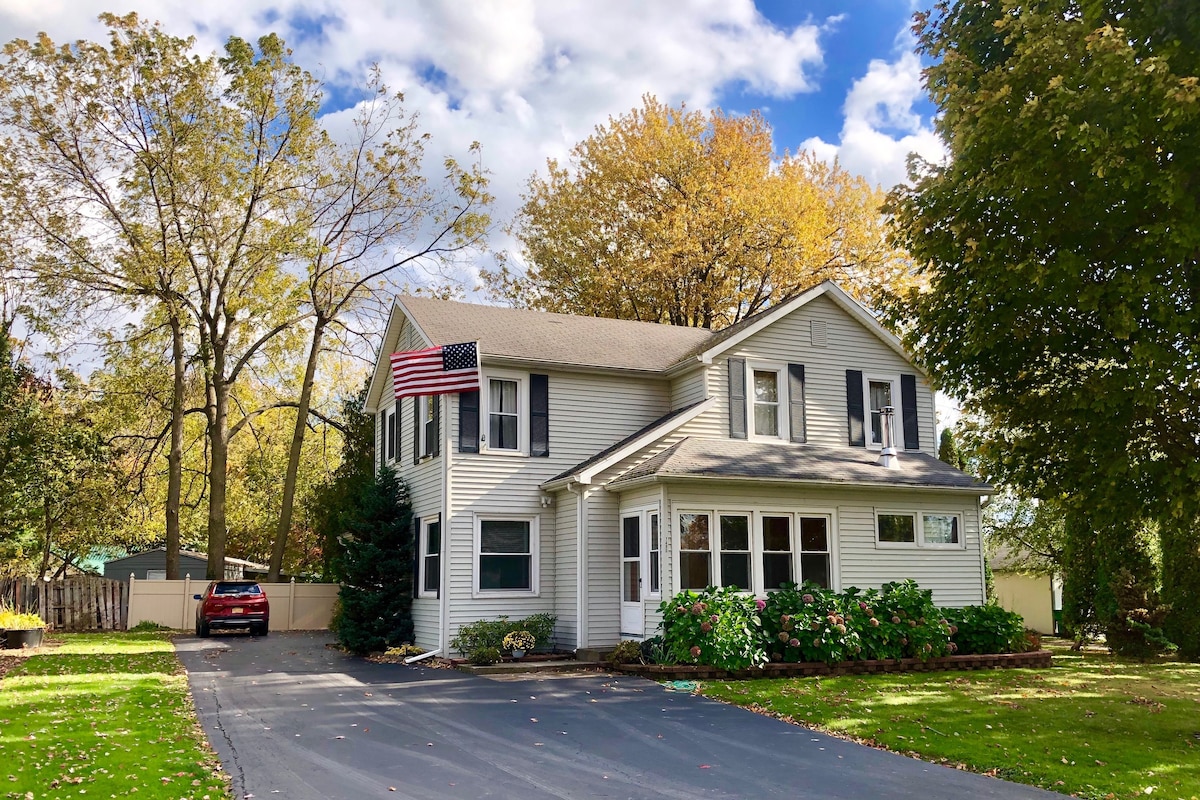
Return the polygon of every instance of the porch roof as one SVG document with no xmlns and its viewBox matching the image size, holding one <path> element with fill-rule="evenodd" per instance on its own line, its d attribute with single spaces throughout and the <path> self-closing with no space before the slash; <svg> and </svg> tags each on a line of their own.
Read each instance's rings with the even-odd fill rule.
<svg viewBox="0 0 1200 800">
<path fill-rule="evenodd" d="M 619 490 L 635 482 L 658 479 L 714 479 L 878 487 L 936 489 L 991 494 L 992 487 L 925 453 L 905 452 L 899 455 L 899 469 L 889 469 L 878 464 L 879 451 L 852 447 L 842 448 L 722 439 L 701 439 L 688 437 L 609 482 L 608 489 Z"/>
</svg>

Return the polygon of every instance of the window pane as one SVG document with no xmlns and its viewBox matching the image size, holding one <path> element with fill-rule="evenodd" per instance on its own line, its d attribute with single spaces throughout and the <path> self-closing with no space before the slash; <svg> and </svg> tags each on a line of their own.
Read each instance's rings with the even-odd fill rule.
<svg viewBox="0 0 1200 800">
<path fill-rule="evenodd" d="M 782 553 L 773 552 L 764 554 L 764 585 L 767 590 L 779 588 L 782 584 L 793 582 L 792 569 L 792 558 L 790 553 Z"/>
<path fill-rule="evenodd" d="M 527 555 L 481 555 L 479 559 L 480 573 L 479 585 L 481 590 L 531 590 L 531 557 Z"/>
<path fill-rule="evenodd" d="M 755 434 L 762 436 L 779 436 L 778 421 L 778 409 L 777 405 L 771 405 L 755 404 L 754 411 L 754 416 Z"/>
<path fill-rule="evenodd" d="M 726 516 L 722 515 L 720 519 L 721 533 L 721 549 L 725 551 L 749 551 L 749 521 L 747 516 Z"/>
<path fill-rule="evenodd" d="M 641 562 L 636 560 L 631 561 L 625 561 L 623 567 L 624 574 L 623 601 L 628 602 L 638 602 L 641 600 L 640 581 L 640 572 Z"/>
<path fill-rule="evenodd" d="M 530 534 L 528 521 L 510 521 L 486 520 L 481 522 L 480 537 L 480 548 L 482 553 L 517 553 L 526 554 L 530 552 Z"/>
<path fill-rule="evenodd" d="M 490 413 L 507 413 L 512 414 L 517 412 L 517 381 L 494 379 L 490 381 Z"/>
<path fill-rule="evenodd" d="M 959 544 L 958 517 L 954 515 L 927 514 L 923 516 L 923 529 L 925 542 L 932 544 Z"/>
<path fill-rule="evenodd" d="M 440 522 L 436 522 L 428 525 L 427 530 L 426 554 L 436 554 L 440 553 Z"/>
<path fill-rule="evenodd" d="M 915 543 L 915 536 L 914 517 L 910 515 L 881 514 L 878 518 L 878 540 L 882 542 L 903 543 Z"/>
<path fill-rule="evenodd" d="M 721 553 L 721 585 L 728 587 L 736 587 L 740 589 L 751 589 L 750 578 L 750 553 L 739 554 Z"/>
<path fill-rule="evenodd" d="M 710 584 L 709 573 L 709 555 L 705 553 L 689 553 L 685 552 L 680 554 L 680 588 L 697 590 L 706 588 Z"/>
<path fill-rule="evenodd" d="M 764 550 L 771 551 L 780 551 L 787 552 L 791 550 L 790 533 L 790 517 L 763 517 L 763 528 Z"/>
<path fill-rule="evenodd" d="M 628 517 L 623 520 L 623 557 L 628 558 L 637 558 L 640 554 L 640 540 L 639 517 Z"/>
<path fill-rule="evenodd" d="M 424 564 L 425 573 L 423 591 L 431 593 L 435 593 L 439 590 L 440 568 L 440 555 L 430 555 L 425 557 Z"/>
<path fill-rule="evenodd" d="M 830 556 L 826 554 L 812 554 L 806 553 L 801 555 L 801 563 L 802 581 L 810 581 L 823 588 L 827 589 L 831 587 L 830 576 Z"/>
<path fill-rule="evenodd" d="M 755 370 L 753 374 L 754 382 L 754 397 L 756 402 L 778 403 L 777 373 L 770 371 L 759 371 Z"/>
<path fill-rule="evenodd" d="M 709 516 L 705 514 L 680 514 L 680 550 L 709 550 Z"/>
<path fill-rule="evenodd" d="M 656 513 L 649 516 L 650 526 L 650 550 L 655 551 L 660 550 L 659 539 L 659 515 Z"/>
<path fill-rule="evenodd" d="M 650 586 L 650 592 L 657 595 L 660 591 L 660 555 L 658 551 L 653 551 L 649 554 Z"/>
<path fill-rule="evenodd" d="M 823 518 L 817 518 L 805 517 L 800 520 L 801 538 L 801 550 L 808 552 L 828 552 L 827 520 Z"/>
<path fill-rule="evenodd" d="M 891 383 L 880 381 L 869 381 L 870 407 L 871 411 L 878 411 L 884 407 L 892 405 L 891 398 Z"/>
</svg>

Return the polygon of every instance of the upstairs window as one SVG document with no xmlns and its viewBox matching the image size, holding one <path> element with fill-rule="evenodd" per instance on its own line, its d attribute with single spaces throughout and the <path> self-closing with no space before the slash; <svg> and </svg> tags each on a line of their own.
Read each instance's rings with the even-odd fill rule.
<svg viewBox="0 0 1200 800">
<path fill-rule="evenodd" d="M 520 384 L 517 380 L 501 378 L 490 378 L 488 384 L 488 432 L 487 449 L 495 450 L 521 451 L 520 432 Z"/>
<path fill-rule="evenodd" d="M 753 380 L 753 430 L 756 437 L 780 437 L 780 376 L 778 371 L 758 369 L 754 369 L 752 374 Z"/>
<path fill-rule="evenodd" d="M 869 379 L 867 392 L 870 421 L 870 444 L 876 446 L 883 446 L 882 409 L 890 406 L 894 408 L 893 395 L 893 382 L 885 380 Z"/>
</svg>

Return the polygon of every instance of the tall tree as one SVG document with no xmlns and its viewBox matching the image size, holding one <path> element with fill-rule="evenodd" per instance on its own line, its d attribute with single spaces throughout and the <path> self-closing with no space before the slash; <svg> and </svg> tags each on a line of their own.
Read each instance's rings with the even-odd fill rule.
<svg viewBox="0 0 1200 800">
<path fill-rule="evenodd" d="M 277 527 L 270 559 L 269 580 L 278 580 L 293 521 L 293 510 L 304 439 L 308 428 L 314 383 L 329 329 L 343 326 L 360 311 L 371 290 L 391 274 L 405 271 L 415 264 L 436 262 L 481 244 L 488 230 L 486 177 L 478 160 L 466 169 L 451 158 L 444 159 L 445 176 L 440 187 L 430 182 L 422 171 L 427 134 L 420 133 L 417 117 L 405 113 L 402 95 L 389 93 L 376 70 L 367 88 L 369 95 L 354 118 L 352 136 L 342 144 L 327 140 L 317 159 L 299 219 L 312 235 L 308 250 L 306 303 L 311 315 L 311 325 Z M 471 149 L 478 156 L 477 143 Z"/>
<path fill-rule="evenodd" d="M 1194 400 L 1200 390 L 1200 119 L 1200 16 L 1186 3 L 1141 4 L 1119 0 L 1006 2 L 940 3 L 933 13 L 918 16 L 919 50 L 937 62 L 927 70 L 927 84 L 941 112 L 937 124 L 952 156 L 945 164 L 912 163 L 913 186 L 898 189 L 891 204 L 898 223 L 896 243 L 909 251 L 928 277 L 930 291 L 911 295 L 897 312 L 914 320 L 906 340 L 944 388 L 984 409 L 1004 439 L 1006 476 L 1034 494 L 1056 491 L 1128 518 L 1130 528 L 1147 519 L 1169 520 L 1185 540 L 1174 551 L 1187 575 L 1200 576 L 1200 459 L 1200 415 Z M 1200 577 L 1183 596 L 1200 601 Z M 1122 550 L 1127 536 L 1114 536 L 1110 547 Z"/>
<path fill-rule="evenodd" d="M 881 283 L 902 281 L 908 267 L 885 242 L 881 193 L 856 176 L 807 154 L 776 159 L 768 123 L 758 112 L 743 116 L 670 107 L 647 95 L 641 108 L 609 121 L 572 149 L 569 166 L 549 159 L 546 174 L 532 176 L 511 231 L 520 243 L 525 272 L 517 275 L 506 266 L 488 276 L 502 297 L 520 305 L 570 313 L 707 327 L 724 327 L 829 278 L 837 278 L 861 295 L 870 295 Z"/>
</svg>

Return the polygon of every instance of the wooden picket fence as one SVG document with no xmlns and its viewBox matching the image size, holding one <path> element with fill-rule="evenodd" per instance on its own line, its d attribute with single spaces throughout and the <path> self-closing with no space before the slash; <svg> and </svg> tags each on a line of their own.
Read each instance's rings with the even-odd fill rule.
<svg viewBox="0 0 1200 800">
<path fill-rule="evenodd" d="M 124 630 L 127 624 L 129 586 L 124 582 L 92 576 L 72 576 L 60 580 L 42 581 L 32 578 L 0 579 L 0 605 L 14 608 L 18 611 L 38 614 L 55 630 L 72 631 Z"/>
</svg>

